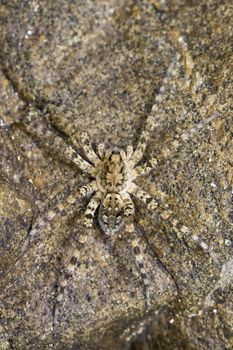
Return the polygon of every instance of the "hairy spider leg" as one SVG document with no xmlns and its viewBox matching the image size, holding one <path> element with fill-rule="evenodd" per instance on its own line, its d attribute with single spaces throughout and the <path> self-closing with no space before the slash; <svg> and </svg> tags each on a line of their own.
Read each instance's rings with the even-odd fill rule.
<svg viewBox="0 0 233 350">
<path fill-rule="evenodd" d="M 99 144 L 98 144 L 97 148 L 98 154 L 101 160 L 102 159 L 103 159 L 105 155 L 105 144 L 103 143 Z"/>
<path fill-rule="evenodd" d="M 59 284 L 59 292 L 55 302 L 54 311 L 54 318 L 53 322 L 54 326 L 57 322 L 58 314 L 58 308 L 63 298 L 65 289 L 68 284 L 68 282 L 70 278 L 74 272 L 77 266 L 77 264 L 79 257 L 79 252 L 77 248 L 76 243 L 72 248 L 72 252 L 71 254 L 72 256 L 67 266 L 66 265 L 66 270 Z M 90 228 L 92 227 L 94 214 L 99 205 L 101 201 L 102 195 L 102 194 L 98 192 L 93 196 L 88 204 L 84 213 L 84 218 L 83 222 L 85 227 Z M 85 243 L 86 239 L 84 239 L 81 234 L 81 239 L 79 239 L 79 243 L 81 240 L 81 243 Z"/>
<path fill-rule="evenodd" d="M 136 172 L 137 170 L 138 176 L 142 176 L 146 175 L 157 166 L 158 162 L 165 159 L 169 159 L 178 149 L 183 143 L 184 142 L 188 141 L 193 135 L 205 126 L 212 122 L 215 119 L 219 116 L 219 113 L 216 111 L 211 114 L 211 116 L 203 120 L 195 125 L 179 136 L 176 136 L 169 146 L 162 149 L 158 155 L 152 157 L 146 162 L 141 165 L 135 167 Z"/>
<path fill-rule="evenodd" d="M 157 95 L 155 98 L 155 104 L 152 106 L 151 111 L 147 118 L 145 126 L 145 128 L 142 132 L 139 141 L 133 154 L 130 160 L 135 164 L 137 164 L 142 158 L 144 154 L 149 136 L 154 128 L 155 124 L 155 115 L 159 110 L 160 105 L 164 98 L 164 93 L 168 84 L 171 74 L 172 76 L 177 59 L 174 59 L 169 65 L 167 72 L 162 82 L 161 86 Z"/>
<path fill-rule="evenodd" d="M 135 185 L 133 190 L 132 194 L 142 202 L 143 202 L 150 211 L 152 211 L 156 210 L 159 204 L 159 202 L 153 198 L 150 194 L 139 187 Z"/>
<path fill-rule="evenodd" d="M 133 195 L 141 201 L 146 204 L 147 208 L 151 211 L 156 211 L 156 215 L 157 214 L 164 220 L 168 220 L 173 227 L 178 236 L 181 234 L 188 234 L 192 238 L 194 242 L 200 246 L 204 251 L 209 253 L 210 256 L 217 265 L 218 261 L 215 255 L 206 243 L 201 240 L 197 236 L 192 234 L 191 230 L 186 226 L 176 219 L 172 219 L 172 211 L 167 208 L 166 209 L 159 203 L 147 192 L 143 190 L 136 186 L 135 185 Z"/>
<path fill-rule="evenodd" d="M 93 166 L 81 157 L 71 146 L 67 146 L 66 150 L 65 151 L 66 156 L 67 154 L 68 159 L 70 159 L 73 163 L 77 165 L 79 169 L 80 169 L 86 173 L 91 174 L 92 172 Z"/>
<path fill-rule="evenodd" d="M 129 233 L 128 237 L 128 241 L 129 241 L 132 247 L 133 253 L 135 257 L 136 265 L 138 269 L 145 288 L 146 302 L 146 308 L 148 312 L 151 306 L 149 288 L 150 288 L 150 284 L 148 276 L 146 270 L 147 270 L 144 262 L 145 260 L 142 253 L 138 239 L 137 235 L 135 233 L 135 228 L 133 222 L 126 224 L 126 225 L 125 229 L 126 233 Z"/>
<path fill-rule="evenodd" d="M 130 219 L 131 221 L 135 211 L 134 207 L 134 204 L 129 193 L 125 193 L 122 197 L 124 202 L 124 207 L 123 212 L 124 218 L 127 224 L 129 221 Z"/>
<path fill-rule="evenodd" d="M 63 150 L 68 160 L 72 162 L 78 166 L 82 171 L 90 175 L 92 172 L 93 166 L 87 161 L 82 158 L 72 147 L 67 145 L 63 139 L 59 136 L 54 134 L 49 128 L 49 125 L 43 123 L 42 126 L 38 121 L 33 119 L 34 118 L 30 118 L 24 121 L 24 125 L 28 133 L 33 134 L 40 138 L 42 137 L 45 141 L 43 145 L 47 148 L 51 148 L 54 149 L 54 146 L 58 150 Z M 30 117 L 30 112 L 28 116 Z"/>
<path fill-rule="evenodd" d="M 100 203 L 102 198 L 102 194 L 101 192 L 97 192 L 91 199 L 86 208 L 84 215 L 84 226 L 89 228 L 92 227 L 94 215 Z"/>
<path fill-rule="evenodd" d="M 94 165 L 98 160 L 99 162 L 99 158 L 98 156 L 94 151 L 90 142 L 90 137 L 88 133 L 86 132 L 81 132 L 80 139 L 81 143 L 81 147 L 82 147 L 85 153 L 85 155 Z"/>
<path fill-rule="evenodd" d="M 73 247 L 72 245 L 69 249 L 71 250 L 72 249 L 71 253 L 71 257 L 68 264 L 65 268 L 65 270 L 63 274 L 62 273 L 62 277 L 59 281 L 59 284 L 58 293 L 55 297 L 53 312 L 53 329 L 57 323 L 59 314 L 59 306 L 60 306 L 64 296 L 66 287 L 67 287 L 69 280 L 72 276 L 76 269 L 79 263 L 80 258 L 80 254 L 78 249 L 77 248 L 76 241 Z"/>
<path fill-rule="evenodd" d="M 137 269 L 138 269 L 145 288 L 146 302 L 146 307 L 148 311 L 150 307 L 149 284 L 149 280 L 146 271 L 146 267 L 144 263 L 144 259 L 145 260 L 141 251 L 139 242 L 137 237 L 136 232 L 133 221 L 134 211 L 135 213 L 134 204 L 131 197 L 129 193 L 125 193 L 123 197 L 124 203 L 124 208 L 125 228 L 125 232 L 128 233 L 127 238 L 127 239 L 130 243 L 130 244 L 133 249 L 133 253 L 135 258 Z"/>
<path fill-rule="evenodd" d="M 81 187 L 75 192 L 67 196 L 63 201 L 63 203 L 59 203 L 54 207 L 47 212 L 46 213 L 45 217 L 40 218 L 38 221 L 31 230 L 25 240 L 21 248 L 20 256 L 17 260 L 16 265 L 18 264 L 19 260 L 24 254 L 38 232 L 42 230 L 44 227 L 48 226 L 56 215 L 59 215 L 64 216 L 69 210 L 70 205 L 72 205 L 76 203 L 82 198 L 91 194 L 96 191 L 96 185 L 95 181 L 94 181 L 89 184 L 85 185 Z"/>
<path fill-rule="evenodd" d="M 87 132 L 84 131 L 80 133 L 76 131 L 80 129 L 79 121 L 75 120 L 71 120 L 71 118 L 69 118 L 69 113 L 64 113 L 58 110 L 54 106 L 50 105 L 48 106 L 49 114 L 49 120 L 50 120 L 63 130 L 69 138 L 71 142 L 75 147 L 79 148 L 81 147 L 84 151 L 85 155 L 90 162 L 95 163 L 99 158 L 95 152 L 94 151 L 90 142 L 90 137 Z"/>
<path fill-rule="evenodd" d="M 203 97 L 200 92 L 199 94 L 198 91 L 199 87 L 201 86 L 203 82 L 203 78 L 201 76 L 199 70 L 195 71 L 194 69 L 196 65 L 196 64 L 188 48 L 187 44 L 182 36 L 179 36 L 177 41 L 180 47 L 182 58 L 183 56 L 183 63 L 185 74 L 185 80 L 186 86 L 190 89 L 192 97 L 195 103 L 199 104 L 203 101 Z"/>
</svg>

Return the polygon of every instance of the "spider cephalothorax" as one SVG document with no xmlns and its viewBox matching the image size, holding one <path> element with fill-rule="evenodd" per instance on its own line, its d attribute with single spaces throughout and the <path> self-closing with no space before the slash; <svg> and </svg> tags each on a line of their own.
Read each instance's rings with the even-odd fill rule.
<svg viewBox="0 0 233 350">
<path fill-rule="evenodd" d="M 122 192 L 126 191 L 130 180 L 130 177 L 128 173 L 129 167 L 128 161 L 129 159 L 129 153 L 119 149 L 116 148 L 105 151 L 99 151 L 100 160 L 96 165 L 93 171 L 93 175 L 96 180 L 99 190 L 104 193 L 111 192 L 116 192 L 114 193 Z"/>
<path fill-rule="evenodd" d="M 122 153 L 114 150 L 108 150 L 102 157 L 100 161 L 97 164 L 94 170 L 94 176 L 96 180 L 99 190 L 104 193 L 112 191 L 113 192 L 117 192 L 122 190 L 127 180 L 127 176 L 126 165 L 122 157 Z"/>
</svg>

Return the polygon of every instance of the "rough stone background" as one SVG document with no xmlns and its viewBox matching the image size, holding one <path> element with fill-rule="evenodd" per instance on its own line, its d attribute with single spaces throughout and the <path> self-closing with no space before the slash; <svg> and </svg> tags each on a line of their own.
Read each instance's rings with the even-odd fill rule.
<svg viewBox="0 0 233 350">
<path fill-rule="evenodd" d="M 8 1 L 0 0 L 0 7 L 0 224 L 0 349 L 128 349 L 233 349 L 233 262 L 232 255 L 233 241 L 231 225 L 233 214 L 231 198 L 232 194 L 232 78 L 232 6 L 229 1 L 209 0 L 205 1 L 107 0 Z M 136 220 L 143 246 L 146 251 L 152 284 L 152 311 L 146 315 L 143 288 L 123 234 L 112 246 L 104 237 L 97 224 L 88 233 L 88 242 L 80 247 L 80 264 L 63 300 L 59 313 L 58 324 L 53 328 L 54 302 L 61 269 L 70 248 L 70 236 L 78 234 L 81 229 L 79 219 L 83 211 L 82 205 L 65 217 L 56 217 L 50 226 L 43 229 L 16 266 L 14 266 L 25 238 L 36 220 L 65 195 L 86 181 L 86 177 L 66 160 L 61 149 L 35 131 L 28 132 L 27 125 L 34 120 L 69 142 L 63 121 L 77 128 L 77 133 L 87 129 L 94 144 L 103 143 L 124 147 L 129 144 L 135 145 L 170 62 L 179 52 L 183 54 L 162 106 L 157 128 L 153 131 L 145 157 L 158 152 L 182 133 L 215 111 L 219 111 L 219 117 L 195 134 L 168 158 L 159 162 L 155 170 L 138 184 L 155 195 L 160 189 L 167 193 L 166 200 L 177 219 L 184 223 L 211 248 L 208 254 L 188 235 L 177 235 L 168 221 L 162 220 L 138 202 Z M 177 40 L 181 35 L 187 44 L 187 51 L 183 53 Z M 201 78 L 197 94 L 193 93 L 197 77 Z M 188 75 L 192 84 L 186 84 Z"/>
</svg>

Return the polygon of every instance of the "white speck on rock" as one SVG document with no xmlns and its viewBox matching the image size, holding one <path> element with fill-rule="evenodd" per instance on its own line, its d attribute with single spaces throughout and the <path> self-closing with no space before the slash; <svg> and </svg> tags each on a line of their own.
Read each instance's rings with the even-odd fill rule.
<svg viewBox="0 0 233 350">
<path fill-rule="evenodd" d="M 232 241 L 228 239 L 225 239 L 224 244 L 225 242 L 225 246 L 230 247 L 232 245 Z"/>
<path fill-rule="evenodd" d="M 213 289 L 207 296 L 205 300 L 204 305 L 207 307 L 215 305 L 214 304 L 214 300 L 213 302 L 212 296 L 215 290 L 216 290 L 219 288 L 226 288 L 232 284 L 233 282 L 233 259 L 231 259 L 223 265 L 222 268 L 220 275 L 220 277 L 218 281 L 215 285 Z"/>
</svg>

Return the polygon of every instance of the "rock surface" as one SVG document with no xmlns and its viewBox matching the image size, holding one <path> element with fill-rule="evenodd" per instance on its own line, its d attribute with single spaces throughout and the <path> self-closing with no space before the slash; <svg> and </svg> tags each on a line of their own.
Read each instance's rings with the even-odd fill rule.
<svg viewBox="0 0 233 350">
<path fill-rule="evenodd" d="M 64 349 L 124 349 L 233 349 L 233 309 L 232 162 L 232 50 L 232 9 L 228 1 L 133 1 L 129 0 L 71 1 L 20 1 L 0 2 L 0 102 L 0 279 L 0 349 Z M 136 225 L 147 259 L 151 282 L 152 310 L 146 314 L 144 290 L 130 251 L 123 234 L 112 244 L 104 238 L 97 222 L 87 233 L 87 242 L 76 247 L 79 251 L 79 265 L 69 285 L 59 310 L 58 321 L 55 326 L 53 320 L 57 286 L 73 240 L 83 229 L 80 221 L 86 201 L 65 215 L 55 217 L 51 224 L 41 230 L 24 255 L 20 257 L 21 246 L 36 221 L 74 190 L 87 181 L 87 177 L 65 159 L 62 147 L 54 142 L 56 134 L 69 143 L 67 125 L 77 130 L 77 135 L 87 129 L 94 145 L 103 142 L 108 146 L 124 147 L 136 144 L 170 63 L 180 53 L 176 69 L 165 94 L 160 113 L 156 117 L 157 127 L 152 133 L 145 157 L 162 152 L 164 157 L 150 174 L 137 183 L 156 197 L 161 190 L 166 193 L 165 201 L 172 210 L 174 218 L 188 226 L 192 234 L 176 233 L 167 219 L 162 220 L 137 201 Z M 212 122 L 192 134 L 192 127 L 216 111 L 220 114 Z M 169 156 L 165 152 L 184 131 L 190 136 Z M 27 128 L 35 122 L 53 135 L 47 138 L 35 128 Z"/>
</svg>

